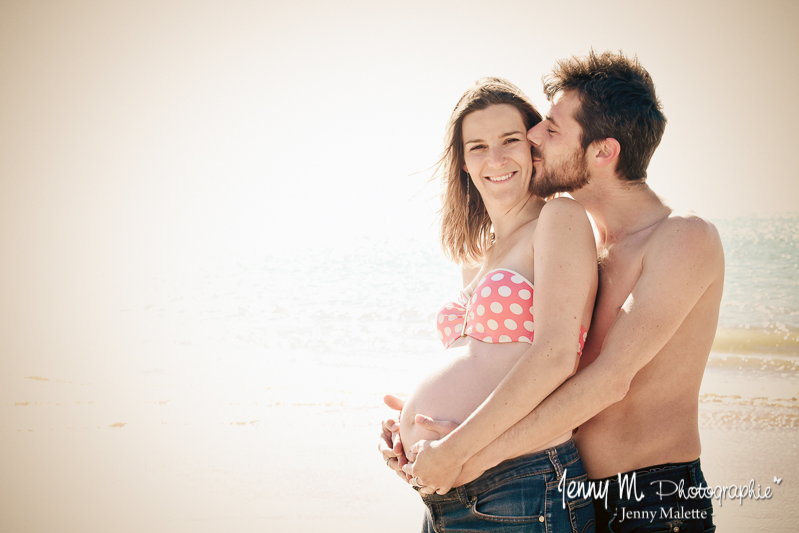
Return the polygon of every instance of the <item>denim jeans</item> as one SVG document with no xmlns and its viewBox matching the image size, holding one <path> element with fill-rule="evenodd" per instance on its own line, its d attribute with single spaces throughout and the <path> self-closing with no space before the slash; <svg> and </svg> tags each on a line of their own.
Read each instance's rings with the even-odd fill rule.
<svg viewBox="0 0 799 533">
<path fill-rule="evenodd" d="M 707 533 L 715 531 L 712 519 L 712 501 L 703 494 L 690 494 L 689 487 L 708 486 L 701 471 L 699 459 L 690 463 L 667 464 L 641 469 L 591 482 L 595 485 L 608 483 L 607 508 L 603 499 L 594 498 L 594 506 L 597 523 L 596 532 L 625 533 L 631 532 L 642 533 Z M 628 486 L 620 490 L 619 477 L 630 483 L 635 472 L 635 493 L 644 497 L 639 502 Z"/>
<path fill-rule="evenodd" d="M 559 488 L 571 481 L 585 481 L 587 477 L 572 439 L 558 446 L 508 460 L 489 470 L 476 480 L 451 490 L 445 495 L 422 495 L 426 508 L 422 532 L 427 533 L 443 533 L 485 531 L 515 533 L 527 532 L 556 533 L 594 533 L 594 518 L 591 498 L 567 498 Z"/>
</svg>

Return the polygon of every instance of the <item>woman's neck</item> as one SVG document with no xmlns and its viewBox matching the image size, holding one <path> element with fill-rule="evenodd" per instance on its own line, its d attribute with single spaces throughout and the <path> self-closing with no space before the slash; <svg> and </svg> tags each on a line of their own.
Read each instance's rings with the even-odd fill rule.
<svg viewBox="0 0 799 533">
<path fill-rule="evenodd" d="M 487 210 L 492 223 L 495 239 L 495 243 L 500 242 L 512 234 L 522 226 L 538 218 L 542 209 L 546 202 L 538 196 L 531 195 L 519 203 L 509 208 L 498 206 L 494 208 L 487 206 Z"/>
</svg>

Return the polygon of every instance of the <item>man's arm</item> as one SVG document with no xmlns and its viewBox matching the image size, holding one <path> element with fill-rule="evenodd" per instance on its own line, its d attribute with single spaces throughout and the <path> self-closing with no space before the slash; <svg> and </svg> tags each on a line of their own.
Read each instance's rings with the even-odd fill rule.
<svg viewBox="0 0 799 533">
<path fill-rule="evenodd" d="M 470 481 L 501 462 L 543 445 L 565 432 L 582 424 L 609 406 L 624 398 L 634 377 L 669 341 L 702 296 L 712 284 L 723 283 L 723 250 L 715 228 L 703 220 L 695 217 L 669 219 L 643 257 L 642 274 L 607 335 L 597 359 L 561 386 L 526 417 L 472 457 L 464 466 L 456 486 Z"/>
</svg>

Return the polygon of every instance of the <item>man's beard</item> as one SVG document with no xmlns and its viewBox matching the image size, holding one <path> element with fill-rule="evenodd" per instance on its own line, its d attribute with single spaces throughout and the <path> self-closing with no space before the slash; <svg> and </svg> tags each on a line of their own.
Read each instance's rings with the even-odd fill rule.
<svg viewBox="0 0 799 533">
<path fill-rule="evenodd" d="M 571 192 L 581 188 L 590 182 L 585 150 L 577 149 L 563 160 L 555 162 L 552 166 L 547 166 L 539 151 L 533 146 L 533 157 L 541 160 L 540 171 L 535 173 L 532 179 L 533 193 L 540 197 L 545 198 L 561 192 Z"/>
</svg>

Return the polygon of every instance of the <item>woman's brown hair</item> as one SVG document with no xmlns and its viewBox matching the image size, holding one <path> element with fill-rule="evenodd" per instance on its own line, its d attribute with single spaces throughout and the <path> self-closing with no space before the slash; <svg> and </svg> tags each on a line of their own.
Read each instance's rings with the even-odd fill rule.
<svg viewBox="0 0 799 533">
<path fill-rule="evenodd" d="M 542 121 L 542 117 L 532 103 L 520 89 L 508 81 L 500 78 L 486 77 L 477 81 L 475 85 L 464 93 L 452 113 L 447 126 L 445 137 L 445 149 L 438 164 L 436 174 L 442 181 L 441 242 L 445 254 L 449 259 L 462 264 L 473 264 L 481 261 L 494 238 L 491 228 L 492 224 L 480 194 L 469 185 L 470 177 L 464 169 L 464 158 L 462 126 L 464 118 L 471 113 L 495 105 L 506 104 L 514 106 L 519 112 L 527 130 Z"/>
</svg>

